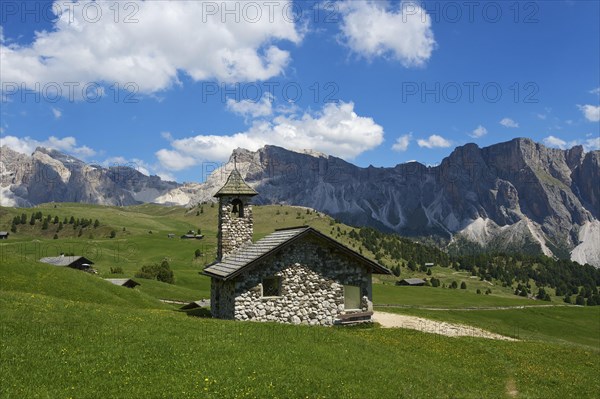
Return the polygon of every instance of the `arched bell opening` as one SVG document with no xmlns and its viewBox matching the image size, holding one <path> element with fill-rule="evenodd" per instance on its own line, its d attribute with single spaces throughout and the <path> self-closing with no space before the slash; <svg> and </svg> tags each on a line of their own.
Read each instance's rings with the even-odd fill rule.
<svg viewBox="0 0 600 399">
<path fill-rule="evenodd" d="M 238 217 L 244 217 L 244 207 L 242 201 L 239 199 L 235 199 L 230 203 L 232 204 L 232 208 L 231 213 L 237 216 Z"/>
</svg>

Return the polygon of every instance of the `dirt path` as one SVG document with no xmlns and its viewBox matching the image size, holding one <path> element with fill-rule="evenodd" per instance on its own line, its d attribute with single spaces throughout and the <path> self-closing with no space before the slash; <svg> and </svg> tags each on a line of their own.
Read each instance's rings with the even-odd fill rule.
<svg viewBox="0 0 600 399">
<path fill-rule="evenodd" d="M 385 328 L 402 328 L 418 330 L 418 331 L 443 335 L 453 337 L 465 336 L 510 341 L 517 341 L 516 339 L 494 333 L 474 327 L 465 325 L 436 321 L 420 317 L 397 314 L 376 311 L 373 316 L 373 320 L 381 324 Z"/>
</svg>

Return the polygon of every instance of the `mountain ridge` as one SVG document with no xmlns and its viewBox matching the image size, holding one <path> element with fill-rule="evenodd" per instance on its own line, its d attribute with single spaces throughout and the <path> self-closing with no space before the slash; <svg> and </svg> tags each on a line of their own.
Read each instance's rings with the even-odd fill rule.
<svg viewBox="0 0 600 399">
<path fill-rule="evenodd" d="M 57 151 L 39 148 L 29 157 L 2 146 L 0 160 L 2 206 L 29 206 L 44 202 L 85 202 L 106 205 L 130 205 L 146 202 L 193 206 L 206 201 L 213 201 L 213 195 L 224 183 L 235 163 L 241 174 L 260 194 L 254 199 L 257 204 L 285 204 L 309 207 L 329 214 L 349 224 L 375 227 L 381 230 L 414 237 L 435 236 L 451 247 L 463 247 L 463 241 L 473 243 L 482 250 L 536 252 L 600 266 L 600 252 L 597 248 L 600 237 L 600 186 L 593 181 L 600 182 L 600 151 L 585 152 L 581 145 L 565 150 L 550 148 L 525 137 L 481 148 L 473 143 L 457 147 L 436 166 L 427 166 L 415 161 L 388 167 L 359 167 L 334 156 L 308 151 L 293 151 L 269 145 L 254 152 L 239 148 L 233 151 L 229 161 L 209 175 L 204 183 L 184 185 L 147 176 L 128 166 L 106 168 L 90 165 Z"/>
<path fill-rule="evenodd" d="M 451 244 L 460 239 L 476 242 L 483 250 L 513 251 L 528 247 L 550 256 L 571 257 L 579 262 L 600 265 L 600 255 L 593 245 L 600 240 L 598 216 L 599 201 L 598 186 L 594 184 L 600 173 L 600 151 L 584 152 L 580 145 L 567 150 L 552 149 L 524 137 L 482 148 L 472 143 L 458 147 L 437 166 L 426 166 L 415 161 L 385 168 L 358 167 L 334 156 L 312 156 L 274 146 L 267 146 L 254 152 L 242 149 L 235 150 L 230 161 L 211 175 L 193 198 L 190 205 L 210 200 L 214 191 L 223 184 L 233 166 L 234 155 L 241 174 L 259 193 L 254 202 L 260 204 L 285 204 L 305 206 L 325 212 L 349 224 L 370 226 L 386 231 L 412 236 L 442 235 Z"/>
</svg>

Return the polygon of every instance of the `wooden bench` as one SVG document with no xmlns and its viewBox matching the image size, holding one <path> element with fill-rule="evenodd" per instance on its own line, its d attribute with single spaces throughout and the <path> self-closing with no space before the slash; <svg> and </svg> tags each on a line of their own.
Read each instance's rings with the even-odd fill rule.
<svg viewBox="0 0 600 399">
<path fill-rule="evenodd" d="M 371 317 L 373 314 L 372 310 L 371 311 L 363 312 L 347 313 L 338 315 L 335 321 L 336 324 L 351 324 L 355 323 L 371 321 Z"/>
</svg>

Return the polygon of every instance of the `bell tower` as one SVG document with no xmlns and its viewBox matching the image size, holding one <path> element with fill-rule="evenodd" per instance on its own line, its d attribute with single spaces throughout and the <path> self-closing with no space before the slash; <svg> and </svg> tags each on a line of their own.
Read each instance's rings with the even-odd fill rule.
<svg viewBox="0 0 600 399">
<path fill-rule="evenodd" d="M 251 198 L 258 193 L 245 182 L 238 170 L 234 159 L 234 169 L 229 176 L 225 184 L 214 196 L 218 201 L 218 238 L 217 261 L 221 261 L 225 257 L 246 243 L 252 241 L 253 233 L 253 224 L 252 207 L 250 203 Z"/>
</svg>

